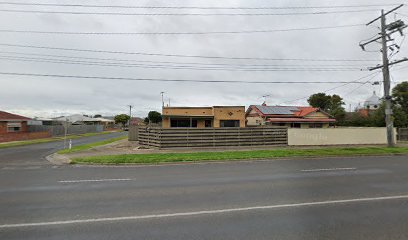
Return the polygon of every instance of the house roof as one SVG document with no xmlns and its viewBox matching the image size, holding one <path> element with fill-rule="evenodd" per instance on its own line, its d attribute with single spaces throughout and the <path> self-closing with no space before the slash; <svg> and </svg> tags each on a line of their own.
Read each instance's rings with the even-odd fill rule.
<svg viewBox="0 0 408 240">
<path fill-rule="evenodd" d="M 302 117 L 314 112 L 318 111 L 319 109 L 320 108 L 308 107 L 297 107 L 298 109 L 298 111 L 294 112 L 294 115 L 297 116 Z"/>
<path fill-rule="evenodd" d="M 9 113 L 4 111 L 0 111 L 0 121 L 26 121 L 31 119 L 20 115 Z"/>
<path fill-rule="evenodd" d="M 310 119 L 306 118 L 271 118 L 265 121 L 270 122 L 286 122 L 284 123 L 291 122 L 304 122 L 323 123 L 332 122 L 336 122 L 336 120 L 334 119 L 326 118 L 328 119 L 322 118 L 314 118 Z"/>
<path fill-rule="evenodd" d="M 315 112 L 319 111 L 319 108 L 316 108 L 308 106 L 272 106 L 256 105 L 252 105 L 252 107 L 256 107 L 256 108 L 261 114 L 266 115 L 286 115 L 298 117 L 303 117 L 313 112 Z"/>
<path fill-rule="evenodd" d="M 56 121 L 63 121 L 63 122 L 67 121 L 72 123 L 81 122 L 114 122 L 114 120 L 107 119 L 103 118 L 92 118 L 84 116 L 80 114 L 73 114 L 75 115 L 59 117 L 54 119 Z"/>
<path fill-rule="evenodd" d="M 255 105 L 255 106 L 262 114 L 267 115 L 292 115 L 294 111 L 297 111 L 298 109 L 297 107 L 293 106 L 271 106 Z"/>
</svg>

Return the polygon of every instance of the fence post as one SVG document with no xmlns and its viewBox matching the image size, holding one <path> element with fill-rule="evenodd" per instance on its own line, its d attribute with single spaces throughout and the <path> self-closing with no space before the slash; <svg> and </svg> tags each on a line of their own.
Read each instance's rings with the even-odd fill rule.
<svg viewBox="0 0 408 240">
<path fill-rule="evenodd" d="M 158 137 L 159 147 L 160 150 L 162 147 L 162 133 L 163 129 L 161 128 L 160 127 L 158 131 L 159 131 Z"/>
</svg>

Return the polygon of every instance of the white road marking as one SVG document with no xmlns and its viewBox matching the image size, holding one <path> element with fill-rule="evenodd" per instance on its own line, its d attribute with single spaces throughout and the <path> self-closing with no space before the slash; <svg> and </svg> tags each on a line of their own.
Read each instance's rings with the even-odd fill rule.
<svg viewBox="0 0 408 240">
<path fill-rule="evenodd" d="M 155 219 L 164 218 L 181 217 L 190 216 L 205 215 L 218 214 L 238 212 L 259 210 L 278 209 L 282 208 L 301 207 L 313 206 L 330 205 L 339 204 L 358 203 L 387 200 L 408 199 L 408 195 L 399 195 L 395 196 L 374 197 L 368 198 L 361 198 L 338 200 L 333 200 L 313 202 L 295 203 L 275 205 L 257 206 L 237 208 L 222 209 L 208 210 L 189 212 L 183 212 L 162 214 L 142 215 L 115 217 L 96 218 L 86 219 L 81 219 L 67 220 L 47 222 L 25 223 L 7 224 L 0 225 L 0 229 L 8 228 L 31 227 L 74 224 L 87 223 L 108 222 L 112 222 L 132 220 Z"/>
<path fill-rule="evenodd" d="M 305 169 L 300 171 L 305 172 L 312 172 L 327 171 L 337 171 L 352 170 L 356 170 L 356 168 L 329 168 L 325 169 Z"/>
<path fill-rule="evenodd" d="M 134 179 L 126 178 L 122 178 L 124 179 L 93 179 L 77 180 L 62 180 L 57 182 L 62 183 L 73 183 L 90 182 L 101 182 L 118 181 L 130 181 Z"/>
</svg>

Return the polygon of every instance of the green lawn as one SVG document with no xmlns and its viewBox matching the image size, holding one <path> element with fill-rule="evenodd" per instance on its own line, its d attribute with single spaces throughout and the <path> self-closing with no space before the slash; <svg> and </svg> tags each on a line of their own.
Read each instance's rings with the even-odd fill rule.
<svg viewBox="0 0 408 240">
<path fill-rule="evenodd" d="M 98 146 L 106 145 L 107 144 L 124 139 L 125 139 L 129 136 L 125 135 L 127 136 L 122 136 L 110 139 L 105 140 L 103 141 L 95 142 L 88 144 L 81 145 L 75 146 L 70 149 L 66 149 L 58 151 L 57 153 L 62 154 L 72 153 L 90 149 L 91 148 Z"/>
<path fill-rule="evenodd" d="M 21 146 L 34 144 L 50 142 L 56 141 L 60 141 L 64 139 L 64 137 L 51 137 L 53 138 L 48 138 L 36 139 L 32 140 L 18 141 L 7 143 L 0 143 L 0 148 L 4 148 Z M 102 135 L 111 133 L 113 132 L 99 132 L 97 133 L 89 133 L 83 134 L 69 135 L 68 134 L 67 139 L 75 139 L 83 137 L 87 137 L 91 136 Z"/>
<path fill-rule="evenodd" d="M 270 150 L 235 151 L 217 152 L 204 152 L 182 153 L 168 153 L 146 154 L 132 154 L 118 155 L 100 156 L 82 157 L 74 158 L 71 163 L 100 164 L 153 164 L 177 162 L 211 161 L 225 161 L 234 160 L 257 159 L 286 158 L 284 157 L 300 157 L 341 156 L 364 155 L 404 154 L 408 154 L 408 147 L 389 148 L 383 147 L 345 147 L 343 148 L 327 148 L 305 149 L 301 149 L 285 148 Z"/>
</svg>

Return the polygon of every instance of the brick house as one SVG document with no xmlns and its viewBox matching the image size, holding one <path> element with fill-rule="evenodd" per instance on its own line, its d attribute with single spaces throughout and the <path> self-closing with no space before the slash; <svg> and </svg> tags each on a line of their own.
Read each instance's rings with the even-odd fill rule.
<svg viewBox="0 0 408 240">
<path fill-rule="evenodd" d="M 179 127 L 196 128 L 202 128 L 211 127 L 215 128 L 232 127 L 245 127 L 245 106 L 215 106 L 211 107 L 163 107 L 162 112 L 162 128 L 175 128 Z"/>
<path fill-rule="evenodd" d="M 26 117 L 10 113 L 4 111 L 0 111 L 0 134 L 14 133 L 19 132 L 28 132 L 27 121 L 31 120 L 32 119 Z"/>
<path fill-rule="evenodd" d="M 247 109 L 246 114 L 246 120 L 248 126 L 260 126 L 264 125 L 275 126 L 283 126 L 291 128 L 325 128 L 329 127 L 331 123 L 335 123 L 337 121 L 327 113 L 323 111 L 318 108 L 314 108 L 309 106 L 268 106 L 265 104 L 261 105 L 252 105 Z"/>
<path fill-rule="evenodd" d="M 16 141 L 23 140 L 48 137 L 51 135 L 47 132 L 38 132 L 32 133 L 28 132 L 27 122 L 31 119 L 26 117 L 10 113 L 4 111 L 0 111 L 0 142 Z"/>
</svg>

